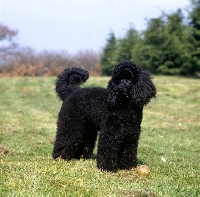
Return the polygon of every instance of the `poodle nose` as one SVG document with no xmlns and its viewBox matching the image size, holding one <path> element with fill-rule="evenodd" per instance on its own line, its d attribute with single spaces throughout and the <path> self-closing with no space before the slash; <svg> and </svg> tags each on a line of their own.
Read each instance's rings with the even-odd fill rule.
<svg viewBox="0 0 200 197">
<path fill-rule="evenodd" d="M 129 90 L 131 86 L 131 81 L 129 80 L 124 79 L 122 80 L 121 80 L 118 87 L 120 88 L 122 93 L 127 93 Z"/>
</svg>

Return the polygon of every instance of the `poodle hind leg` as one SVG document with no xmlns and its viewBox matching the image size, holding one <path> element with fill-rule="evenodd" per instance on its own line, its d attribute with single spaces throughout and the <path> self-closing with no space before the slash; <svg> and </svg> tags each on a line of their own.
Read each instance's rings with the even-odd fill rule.
<svg viewBox="0 0 200 197">
<path fill-rule="evenodd" d="M 80 157 L 79 150 L 82 145 L 82 141 L 84 130 L 84 125 L 80 119 L 79 122 L 78 122 L 72 119 L 68 119 L 61 116 L 62 117 L 59 117 L 57 124 L 57 130 L 56 139 L 54 143 L 53 151 L 52 155 L 55 160 L 57 157 L 61 157 L 66 160 L 70 160 L 74 158 L 77 159 L 81 158 Z"/>
<path fill-rule="evenodd" d="M 86 124 L 85 129 L 85 130 L 82 140 L 82 145 L 79 150 L 79 158 L 87 159 L 91 158 L 91 156 L 93 152 L 95 145 L 95 144 L 97 137 L 98 132 L 96 128 L 97 127 L 95 127 L 91 124 Z"/>
</svg>

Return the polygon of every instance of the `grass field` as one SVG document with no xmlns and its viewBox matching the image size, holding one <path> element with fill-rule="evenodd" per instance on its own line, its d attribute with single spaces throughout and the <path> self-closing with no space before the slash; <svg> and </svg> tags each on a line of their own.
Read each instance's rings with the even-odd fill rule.
<svg viewBox="0 0 200 197">
<path fill-rule="evenodd" d="M 138 153 L 139 162 L 148 166 L 151 170 L 150 175 L 146 177 L 140 177 L 135 169 L 128 171 L 122 170 L 115 173 L 102 172 L 96 168 L 96 163 L 95 159 L 85 160 L 76 160 L 68 162 L 64 161 L 53 161 L 51 157 L 52 148 L 52 144 L 56 130 L 56 124 L 57 116 L 61 103 L 56 97 L 54 90 L 54 84 L 55 78 L 0 78 L 0 196 L 4 197 L 11 196 L 22 197 L 42 196 L 97 197 L 131 196 L 138 197 L 160 196 L 163 197 L 196 197 L 200 196 L 200 80 L 177 77 L 171 77 L 155 76 L 154 81 L 157 87 L 158 93 L 157 98 L 150 103 L 144 110 L 144 115 Z M 84 86 L 106 86 L 108 78 L 91 78 Z"/>
</svg>

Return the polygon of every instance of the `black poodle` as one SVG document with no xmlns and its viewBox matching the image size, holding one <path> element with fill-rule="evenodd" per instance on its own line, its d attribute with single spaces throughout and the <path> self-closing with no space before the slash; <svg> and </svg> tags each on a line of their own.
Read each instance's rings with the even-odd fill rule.
<svg viewBox="0 0 200 197">
<path fill-rule="evenodd" d="M 130 61 L 123 61 L 115 67 L 110 80 L 106 89 L 101 87 L 89 88 L 80 88 L 79 85 L 87 80 L 89 76 L 88 72 L 80 68 L 66 68 L 58 77 L 56 83 L 56 92 L 58 96 L 63 102 L 58 116 L 57 127 L 57 132 L 52 155 L 54 159 L 60 157 L 66 160 L 85 158 L 90 158 L 92 154 L 97 136 L 98 130 L 99 132 L 97 159 L 97 168 L 108 171 L 115 172 L 119 169 L 129 169 L 137 166 L 137 152 L 138 142 L 141 130 L 141 124 L 143 113 L 143 108 L 150 100 L 152 98 L 156 96 L 156 89 L 148 72 L 143 70 L 137 65 Z"/>
</svg>

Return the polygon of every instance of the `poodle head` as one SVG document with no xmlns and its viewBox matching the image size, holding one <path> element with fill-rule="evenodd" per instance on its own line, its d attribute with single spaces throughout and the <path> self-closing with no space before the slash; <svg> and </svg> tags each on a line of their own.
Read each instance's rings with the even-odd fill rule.
<svg viewBox="0 0 200 197">
<path fill-rule="evenodd" d="M 126 105 L 127 103 L 131 103 L 136 106 L 141 107 L 142 107 L 150 102 L 151 98 L 155 97 L 156 95 L 156 89 L 151 79 L 150 74 L 146 71 L 142 70 L 141 67 L 130 61 L 123 61 L 116 66 L 113 71 L 111 79 L 108 83 L 108 103 L 109 107 L 120 107 Z"/>
</svg>

